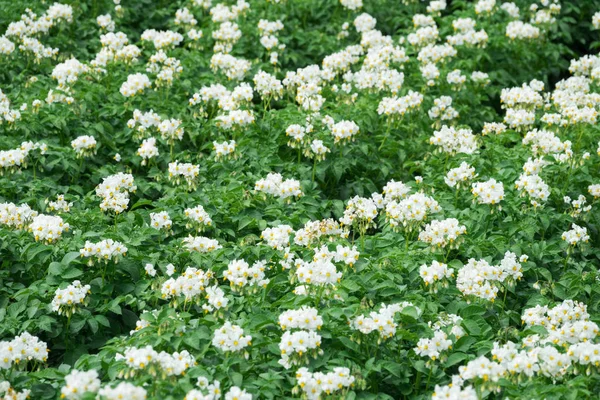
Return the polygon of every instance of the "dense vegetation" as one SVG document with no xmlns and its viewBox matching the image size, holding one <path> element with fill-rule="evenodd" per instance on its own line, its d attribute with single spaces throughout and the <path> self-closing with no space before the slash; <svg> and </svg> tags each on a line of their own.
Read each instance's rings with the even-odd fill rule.
<svg viewBox="0 0 600 400">
<path fill-rule="evenodd" d="M 591 54 L 599 47 L 600 5 L 590 1 L 526 1 L 258 0 L 116 1 L 92 0 L 54 3 L 0 0 L 0 399 L 281 399 L 285 398 L 406 399 L 560 399 L 593 398 L 600 388 L 600 272 L 599 233 L 600 163 L 600 58 Z"/>
</svg>

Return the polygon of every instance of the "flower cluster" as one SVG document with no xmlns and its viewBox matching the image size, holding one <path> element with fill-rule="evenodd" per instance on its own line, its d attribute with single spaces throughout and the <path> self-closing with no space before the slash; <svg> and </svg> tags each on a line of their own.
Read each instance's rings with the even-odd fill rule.
<svg viewBox="0 0 600 400">
<path fill-rule="evenodd" d="M 409 232 L 415 229 L 423 221 L 427 219 L 430 214 L 440 212 L 441 208 L 436 200 L 420 192 L 409 196 L 399 202 L 393 200 L 388 203 L 385 208 L 387 220 L 393 228 L 397 229 L 401 226 Z"/>
<path fill-rule="evenodd" d="M 242 350 L 251 344 L 252 337 L 249 335 L 244 335 L 244 331 L 241 327 L 234 325 L 227 320 L 223 326 L 215 330 L 212 345 L 225 352 L 237 352 Z"/>
<path fill-rule="evenodd" d="M 117 174 L 109 176 L 103 179 L 102 183 L 96 187 L 96 195 L 102 198 L 102 201 L 100 205 L 101 210 L 105 211 L 109 210 L 114 212 L 115 214 L 119 214 L 126 209 L 129 203 L 129 193 L 136 191 L 137 187 L 134 183 L 133 175 L 121 173 L 117 173 Z"/>
<path fill-rule="evenodd" d="M 200 269 L 188 267 L 182 275 L 175 279 L 171 278 L 164 282 L 161 289 L 161 294 L 164 299 L 178 298 L 183 296 L 186 302 L 198 299 L 209 285 L 212 278 L 212 272 L 208 271 L 206 272 Z"/>
<path fill-rule="evenodd" d="M 49 350 L 46 343 L 42 341 L 37 337 L 32 335 L 27 332 L 23 332 L 22 334 L 9 341 L 0 341 L 0 370 L 12 368 L 15 365 L 24 365 L 29 362 L 40 363 L 45 363 L 47 360 Z"/>
<path fill-rule="evenodd" d="M 51 310 L 61 315 L 65 315 L 69 317 L 77 311 L 78 307 L 85 304 L 87 296 L 90 293 L 91 285 L 82 285 L 80 281 L 76 280 L 64 289 L 57 289 L 51 304 Z"/>
<path fill-rule="evenodd" d="M 419 275 L 423 280 L 426 286 L 431 286 L 431 290 L 435 293 L 437 292 L 439 287 L 446 288 L 448 287 L 448 280 L 452 277 L 454 273 L 454 269 L 449 267 L 445 264 L 434 260 L 430 266 L 428 266 L 425 264 L 421 265 L 419 269 Z"/>
<path fill-rule="evenodd" d="M 71 400 L 81 400 L 88 393 L 96 393 L 100 388 L 101 383 L 96 370 L 81 371 L 74 369 L 65 377 L 65 384 L 61 389 L 61 397 Z"/>
<path fill-rule="evenodd" d="M 498 182 L 493 178 L 485 182 L 481 182 L 473 183 L 471 191 L 472 191 L 474 197 L 474 201 L 476 201 L 480 204 L 485 204 L 496 205 L 504 199 L 504 187 L 502 182 Z"/>
<path fill-rule="evenodd" d="M 195 237 L 189 236 L 182 240 L 185 248 L 189 251 L 194 251 L 202 253 L 206 253 L 222 248 L 222 247 L 217 240 L 204 237 Z"/>
<path fill-rule="evenodd" d="M 414 307 L 412 303 L 404 302 L 387 305 L 383 304 L 380 307 L 379 311 L 371 311 L 368 317 L 363 315 L 356 317 L 350 322 L 351 328 L 360 332 L 365 335 L 368 335 L 373 332 L 378 332 L 378 341 L 388 339 L 394 336 L 398 325 L 394 320 L 395 314 L 400 312 L 407 307 Z M 419 309 L 415 307 L 418 314 L 421 313 Z"/>
<path fill-rule="evenodd" d="M 301 197 L 303 194 L 299 181 L 292 179 L 283 180 L 283 177 L 278 173 L 269 173 L 266 178 L 258 180 L 255 184 L 254 190 L 266 193 L 267 194 L 284 199 L 288 199 L 292 197 Z"/>
<path fill-rule="evenodd" d="M 155 376 L 157 368 L 164 376 L 175 376 L 185 374 L 187 369 L 195 365 L 195 359 L 188 351 L 176 352 L 172 354 L 163 351 L 159 353 L 152 348 L 153 347 L 149 345 L 142 348 L 130 347 L 126 348 L 123 354 L 117 353 L 114 359 L 118 361 L 122 360 L 130 370 L 129 376 L 133 376 L 137 370 L 145 370 Z"/>
<path fill-rule="evenodd" d="M 71 142 L 71 145 L 77 154 L 78 158 L 86 157 L 90 157 L 96 153 L 96 147 L 97 143 L 94 137 L 85 135 L 84 136 L 80 136 Z"/>
<path fill-rule="evenodd" d="M 86 241 L 85 246 L 80 251 L 81 257 L 90 258 L 89 264 L 93 266 L 94 258 L 99 262 L 102 261 L 106 263 L 112 261 L 117 264 L 121 257 L 125 256 L 128 249 L 123 243 L 108 238 L 97 243 L 93 243 L 89 241 Z"/>
<path fill-rule="evenodd" d="M 245 260 L 233 260 L 228 265 L 227 270 L 223 272 L 223 278 L 229 281 L 231 287 L 233 291 L 252 290 L 252 291 L 257 287 L 266 287 L 270 280 L 265 277 L 266 261 L 256 261 L 251 267 Z"/>
<path fill-rule="evenodd" d="M 195 165 L 190 163 L 181 163 L 177 161 L 169 163 L 168 168 L 168 176 L 169 180 L 173 181 L 177 185 L 181 184 L 182 177 L 187 184 L 189 190 L 194 190 L 197 185 L 196 180 L 199 175 L 199 165 Z"/>
<path fill-rule="evenodd" d="M 207 227 L 212 226 L 212 220 L 208 213 L 204 209 L 202 205 L 198 205 L 192 208 L 188 208 L 184 210 L 185 217 L 191 221 L 185 226 L 188 228 L 193 227 L 199 232 L 203 231 Z"/>
<path fill-rule="evenodd" d="M 337 394 L 341 391 L 340 396 L 343 398 L 348 389 L 354 385 L 355 379 L 350 373 L 350 369 L 343 367 L 335 367 L 333 372 L 325 373 L 317 372 L 313 373 L 304 367 L 296 370 L 296 379 L 303 392 L 307 399 L 312 400 L 319 400 L 323 394 Z"/>
<path fill-rule="evenodd" d="M 59 240 L 64 232 L 68 232 L 70 228 L 69 224 L 64 222 L 60 216 L 53 216 L 40 214 L 33 217 L 29 226 L 29 231 L 33 234 L 36 241 L 43 241 L 48 244 L 53 243 Z"/>
<path fill-rule="evenodd" d="M 562 239 L 570 245 L 575 246 L 579 244 L 588 242 L 590 238 L 587 231 L 586 227 L 581 227 L 576 224 L 572 224 L 572 229 L 568 231 L 563 232 Z"/>
</svg>

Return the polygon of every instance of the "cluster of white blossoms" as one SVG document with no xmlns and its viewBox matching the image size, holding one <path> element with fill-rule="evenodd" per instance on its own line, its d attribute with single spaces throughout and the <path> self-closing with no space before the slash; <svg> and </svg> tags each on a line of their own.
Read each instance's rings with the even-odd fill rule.
<svg viewBox="0 0 600 400">
<path fill-rule="evenodd" d="M 197 381 L 197 385 L 200 389 L 193 389 L 186 394 L 183 400 L 217 400 L 221 399 L 221 383 L 215 379 L 213 383 L 209 383 L 208 379 L 204 377 L 199 377 Z M 252 400 L 253 396 L 237 386 L 232 386 L 229 391 L 225 395 L 225 400 Z"/>
<path fill-rule="evenodd" d="M 430 266 L 428 266 L 425 264 L 421 265 L 419 269 L 419 274 L 421 278 L 424 282 L 426 286 L 430 288 L 436 294 L 439 288 L 446 288 L 449 286 L 448 282 L 450 278 L 454 276 L 454 268 L 448 268 L 447 264 L 441 263 L 434 260 Z"/>
<path fill-rule="evenodd" d="M 231 110 L 228 114 L 220 115 L 215 118 L 215 124 L 218 128 L 226 130 L 239 130 L 255 122 L 255 118 L 252 111 L 246 110 Z"/>
<path fill-rule="evenodd" d="M 279 315 L 279 325 L 284 332 L 279 345 L 281 356 L 279 363 L 288 369 L 292 366 L 309 362 L 309 356 L 315 358 L 324 352 L 320 349 L 321 337 L 316 331 L 320 329 L 323 324 L 323 319 L 318 314 L 317 309 L 310 307 L 304 306 L 299 309 L 286 311 Z"/>
<path fill-rule="evenodd" d="M 175 19 L 174 21 L 175 25 L 192 26 L 196 26 L 198 22 L 188 8 L 185 7 L 181 9 L 176 10 Z"/>
<path fill-rule="evenodd" d="M 341 280 L 342 272 L 338 272 L 335 265 L 332 261 L 332 256 L 324 259 L 320 258 L 316 258 L 315 260 L 308 262 L 297 259 L 296 264 L 297 268 L 295 272 L 296 277 L 304 290 L 307 290 L 307 286 L 326 287 L 334 287 Z"/>
<path fill-rule="evenodd" d="M 362 236 L 370 226 L 374 226 L 375 222 L 374 221 L 378 214 L 378 207 L 373 199 L 356 196 L 351 199 L 348 202 L 343 215 L 339 220 L 341 224 L 347 227 L 357 226 Z"/>
<path fill-rule="evenodd" d="M 185 216 L 190 222 L 186 224 L 186 228 L 190 228 L 192 227 L 199 232 L 203 231 L 207 227 L 212 226 L 212 220 L 208 213 L 205 210 L 202 205 L 198 205 L 192 208 L 186 208 L 184 211 Z"/>
<path fill-rule="evenodd" d="M 147 400 L 147 393 L 145 389 L 141 387 L 136 386 L 128 382 L 121 382 L 113 388 L 108 385 L 99 390 L 98 395 L 101 398 L 105 400 L 121 400 L 125 399 L 132 400 Z"/>
<path fill-rule="evenodd" d="M 331 372 L 325 374 L 320 372 L 311 373 L 307 368 L 303 367 L 296 371 L 296 377 L 297 383 L 300 387 L 308 400 L 317 400 L 321 399 L 323 395 L 339 395 L 345 399 L 345 394 L 349 388 L 353 386 L 355 379 L 350 373 L 349 369 L 345 367 L 337 367 Z"/>
<path fill-rule="evenodd" d="M 110 32 L 114 31 L 116 26 L 115 27 L 115 23 L 112 19 L 112 17 L 109 13 L 104 15 L 100 15 L 96 18 L 96 22 L 100 27 L 103 30 Z"/>
<path fill-rule="evenodd" d="M 475 178 L 477 175 L 475 172 L 475 168 L 471 167 L 468 163 L 462 162 L 460 166 L 456 168 L 449 170 L 444 179 L 445 183 L 452 188 L 456 187 L 458 190 L 465 183 Z"/>
<path fill-rule="evenodd" d="M 182 140 L 184 132 L 184 130 L 181 126 L 182 122 L 181 120 L 173 119 L 166 119 L 161 121 L 157 128 L 160 133 L 162 138 L 171 144 L 176 140 Z"/>
<path fill-rule="evenodd" d="M 380 306 L 379 311 L 371 311 L 369 316 L 361 315 L 350 321 L 350 325 L 353 330 L 357 330 L 363 334 L 367 335 L 373 332 L 377 332 L 378 334 L 379 341 L 391 338 L 395 335 L 398 324 L 395 322 L 394 317 L 396 313 L 402 312 L 403 309 L 407 307 L 414 307 L 412 303 L 405 302 L 386 305 L 385 303 Z M 415 307 L 418 315 L 422 312 L 416 307 Z"/>
<path fill-rule="evenodd" d="M 183 274 L 175 279 L 170 278 L 163 283 L 161 290 L 161 296 L 165 299 L 184 297 L 185 301 L 188 302 L 199 298 L 210 284 L 210 280 L 212 279 L 212 272 L 199 269 L 192 267 L 188 267 Z"/>
<path fill-rule="evenodd" d="M 93 136 L 84 135 L 78 137 L 71 142 L 71 146 L 75 151 L 78 158 L 87 157 L 91 157 L 89 156 L 95 155 L 96 151 L 97 142 Z"/>
<path fill-rule="evenodd" d="M 542 171 L 545 166 L 551 164 L 545 160 L 541 157 L 533 159 L 534 158 L 529 157 L 526 163 L 524 164 L 523 169 L 524 173 L 528 175 L 539 175 Z"/>
<path fill-rule="evenodd" d="M 231 55 L 222 53 L 215 53 L 211 58 L 210 65 L 212 70 L 216 72 L 222 71 L 228 79 L 235 80 L 242 80 L 244 76 L 251 66 L 250 62 L 241 58 L 237 58 Z"/>
<path fill-rule="evenodd" d="M 492 134 L 497 135 L 501 134 L 505 132 L 507 128 L 505 124 L 503 123 L 489 122 L 485 122 L 482 131 L 482 136 L 486 136 Z"/>
<path fill-rule="evenodd" d="M 405 116 L 405 114 L 410 113 L 419 109 L 423 101 L 423 95 L 417 92 L 410 90 L 407 95 L 400 97 L 384 97 L 380 102 L 377 109 L 378 115 L 384 115 L 392 119 L 399 119 Z"/>
<path fill-rule="evenodd" d="M 542 344 L 552 344 L 562 346 L 583 342 L 585 343 L 592 342 L 599 332 L 598 325 L 590 320 L 590 316 L 584 303 L 571 300 L 566 300 L 554 307 L 544 306 L 539 305 L 525 310 L 522 315 L 521 320 L 527 327 L 542 326 L 546 328 L 548 332 L 547 337 L 542 338 L 536 337 L 532 337 Z M 600 354 L 594 354 L 597 358 Z"/>
<path fill-rule="evenodd" d="M 470 18 L 458 18 L 452 22 L 455 33 L 454 35 L 450 35 L 445 38 L 450 45 L 457 46 L 462 46 L 464 45 L 472 47 L 476 46 L 484 48 L 488 40 L 488 36 L 485 30 L 482 29 L 478 31 L 475 31 L 476 21 Z"/>
<path fill-rule="evenodd" d="M 172 221 L 169 216 L 169 214 L 165 211 L 155 213 L 150 213 L 151 223 L 150 225 L 154 228 L 158 230 L 164 229 L 165 231 L 169 231 L 172 226 Z"/>
<path fill-rule="evenodd" d="M 388 204 L 392 201 L 400 201 L 405 198 L 410 191 L 410 187 L 402 182 L 400 181 L 390 180 L 392 181 L 387 182 L 382 191 L 382 196 L 380 199 L 378 194 L 373 194 L 372 197 L 376 202 L 379 208 L 381 208 Z"/>
<path fill-rule="evenodd" d="M 535 112 L 522 109 L 518 109 L 508 108 L 504 120 L 504 122 L 509 126 L 514 129 L 518 131 L 522 130 L 529 127 L 534 124 L 535 120 Z"/>
<path fill-rule="evenodd" d="M 85 304 L 86 298 L 90 292 L 91 286 L 89 285 L 82 285 L 80 281 L 76 280 L 64 289 L 57 289 L 51 304 L 51 310 L 58 313 L 60 315 L 65 315 L 69 317 L 75 313 L 78 307 Z"/>
<path fill-rule="evenodd" d="M 390 201 L 385 208 L 387 220 L 394 229 L 401 227 L 407 231 L 411 231 L 417 228 L 421 222 L 427 219 L 430 214 L 440 212 L 441 208 L 436 200 L 420 192 L 407 197 L 399 202 L 395 200 Z"/>
<path fill-rule="evenodd" d="M 570 245 L 573 246 L 579 245 L 581 243 L 586 243 L 589 241 L 590 237 L 587 232 L 587 228 L 579 226 L 576 224 L 572 224 L 572 229 L 564 232 L 561 237 L 566 242 Z"/>
<path fill-rule="evenodd" d="M 212 341 L 212 345 L 225 352 L 236 352 L 244 349 L 251 344 L 252 337 L 249 335 L 244 335 L 244 331 L 240 326 L 234 325 L 229 321 L 226 321 L 223 326 L 214 331 L 214 336 Z"/>
<path fill-rule="evenodd" d="M 95 258 L 98 262 L 102 261 L 106 263 L 112 261 L 117 264 L 121 257 L 125 256 L 128 249 L 123 243 L 108 238 L 97 243 L 94 243 L 87 241 L 82 249 L 80 249 L 80 256 L 86 258 L 90 258 L 89 263 L 92 266 Z"/>
<path fill-rule="evenodd" d="M 147 75 L 140 73 L 136 73 L 134 74 L 130 74 L 125 82 L 121 85 L 120 92 L 124 97 L 132 97 L 136 95 L 143 94 L 144 90 L 152 87 L 151 81 Z"/>
<path fill-rule="evenodd" d="M 506 88 L 502 89 L 500 100 L 503 107 L 512 109 L 517 108 L 521 108 L 529 110 L 534 110 L 542 107 L 544 103 L 543 97 L 539 92 L 543 87 L 543 83 L 538 83 L 538 81 L 533 81 L 528 84 L 526 83 L 520 87 Z"/>
<path fill-rule="evenodd" d="M 318 330 L 323 326 L 323 321 L 322 317 L 318 315 L 318 310 L 315 308 L 307 306 L 303 306 L 299 309 L 285 311 L 279 315 L 278 322 L 282 330 L 298 329 L 307 330 Z"/>
<path fill-rule="evenodd" d="M 315 330 L 303 330 L 293 331 L 286 330 L 283 334 L 279 346 L 281 354 L 281 358 L 279 362 L 284 368 L 288 369 L 295 365 L 308 364 L 311 358 L 316 358 L 324 352 L 320 349 L 321 341 L 321 337 Z"/>
<path fill-rule="evenodd" d="M 232 140 L 226 141 L 220 143 L 213 140 L 213 147 L 215 151 L 215 160 L 219 161 L 220 160 L 227 157 L 232 155 L 235 151 L 236 145 L 236 140 Z"/>
<path fill-rule="evenodd" d="M 495 266 L 491 265 L 485 260 L 481 260 L 469 259 L 468 263 L 458 271 L 456 283 L 457 288 L 466 296 L 472 296 L 485 300 L 494 301 L 499 290 L 499 283 L 513 284 L 523 276 L 521 262 L 527 261 L 527 256 L 523 255 L 518 259 L 514 253 L 507 251 L 499 265 Z"/>
<path fill-rule="evenodd" d="M 131 129 L 135 130 L 136 134 L 136 137 L 144 137 L 153 131 L 158 132 L 158 128 L 162 121 L 161 117 L 156 113 L 152 110 L 144 113 L 136 108 L 133 113 L 133 118 L 128 120 L 127 125 Z"/>
<path fill-rule="evenodd" d="M 137 151 L 137 155 L 139 155 L 142 159 L 141 165 L 145 165 L 150 159 L 159 155 L 158 149 L 156 145 L 156 139 L 153 137 L 146 139 L 145 138 Z"/>
<path fill-rule="evenodd" d="M 48 209 L 51 211 L 66 213 L 68 213 L 73 205 L 73 202 L 68 202 L 65 200 L 65 196 L 61 194 L 58 194 L 56 200 L 54 201 L 49 201 L 48 204 Z"/>
<path fill-rule="evenodd" d="M 579 195 L 576 199 L 572 199 L 568 196 L 564 196 L 563 199 L 564 203 L 570 206 L 568 213 L 574 218 L 578 218 L 582 217 L 582 214 L 585 215 L 592 209 L 592 205 L 586 205 L 587 201 L 586 197 L 583 195 Z"/>
<path fill-rule="evenodd" d="M 282 174 L 277 173 L 269 173 L 266 178 L 258 180 L 255 184 L 254 190 L 285 199 L 292 197 L 301 197 L 303 194 L 299 181 L 292 179 L 283 180 Z"/>
<path fill-rule="evenodd" d="M 512 21 L 507 24 L 506 30 L 506 36 L 512 40 L 530 40 L 538 38 L 540 35 L 540 29 L 528 23 L 525 23 L 521 21 Z"/>
<path fill-rule="evenodd" d="M 585 304 L 571 300 L 566 300 L 552 308 L 540 305 L 524 310 L 521 318 L 526 327 L 543 326 L 549 334 L 534 334 L 525 337 L 520 344 L 509 341 L 503 344 L 494 341 L 492 352 L 494 362 L 483 355 L 459 368 L 459 375 L 452 377 L 453 385 L 442 387 L 436 386 L 436 393 L 445 394 L 462 387 L 467 380 L 483 380 L 490 388 L 494 388 L 500 377 L 517 381 L 524 377 L 529 378 L 537 376 L 549 377 L 553 379 L 562 378 L 570 374 L 577 374 L 580 366 L 584 368 L 600 363 L 600 345 L 593 343 L 599 332 L 598 325 L 591 321 Z"/>
<path fill-rule="evenodd" d="M 239 26 L 236 22 L 228 21 L 223 21 L 219 26 L 219 27 L 212 32 L 212 38 L 215 39 L 214 52 L 217 53 L 224 53 L 226 54 L 231 52 L 235 43 L 237 43 L 242 36 L 242 32 L 239 28 Z"/>
<path fill-rule="evenodd" d="M 455 385 L 450 385 L 442 386 L 436 385 L 433 393 L 431 399 L 434 400 L 450 399 L 471 400 L 478 400 L 478 396 L 476 390 L 471 386 L 463 387 Z"/>
<path fill-rule="evenodd" d="M 183 240 L 183 244 L 187 251 L 196 251 L 200 253 L 208 253 L 212 251 L 217 250 L 223 247 L 219 243 L 216 239 L 210 239 L 206 237 L 202 236 L 189 236 Z"/>
<path fill-rule="evenodd" d="M 452 120 L 458 117 L 459 113 L 452 106 L 452 97 L 448 96 L 441 96 L 441 97 L 434 99 L 434 105 L 428 112 L 429 117 L 433 120 L 442 121 L 447 121 Z"/>
<path fill-rule="evenodd" d="M 22 334 L 9 341 L 0 341 L 0 371 L 4 369 L 9 369 L 17 365 L 26 365 L 29 361 L 45 363 L 47 359 L 49 351 L 45 342 L 27 332 L 23 332 Z"/>
<path fill-rule="evenodd" d="M 206 288 L 206 297 L 208 304 L 203 304 L 202 307 L 205 312 L 211 312 L 226 308 L 230 300 L 225 296 L 225 292 L 217 285 Z"/>
<path fill-rule="evenodd" d="M 547 200 L 550 194 L 549 186 L 545 183 L 539 175 L 535 174 L 530 175 L 526 174 L 521 174 L 518 179 L 515 183 L 515 187 L 520 190 L 522 196 L 529 195 L 531 204 L 535 207 L 537 207 L 541 205 L 538 200 L 543 203 Z"/>
<path fill-rule="evenodd" d="M 289 247 L 289 238 L 290 234 L 294 232 L 293 228 L 291 226 L 282 224 L 272 228 L 267 228 L 261 232 L 261 239 L 265 240 L 269 246 L 275 249 L 280 250 Z"/>
<path fill-rule="evenodd" d="M 64 89 L 70 85 L 74 84 L 78 79 L 81 74 L 88 72 L 88 67 L 84 64 L 80 63 L 76 58 L 72 58 L 62 63 L 56 65 L 53 70 L 51 75 L 53 79 L 57 80 L 59 89 Z"/>
<path fill-rule="evenodd" d="M 253 79 L 255 86 L 255 91 L 260 95 L 262 99 L 268 103 L 272 99 L 279 99 L 283 94 L 284 89 L 280 81 L 273 75 L 267 73 L 263 71 L 259 71 L 254 77 Z"/>
<path fill-rule="evenodd" d="M 61 397 L 70 400 L 82 400 L 87 393 L 96 393 L 100 388 L 101 383 L 97 370 L 81 371 L 73 368 L 69 374 L 65 376 L 65 384 L 61 389 Z"/>
<path fill-rule="evenodd" d="M 156 49 L 173 48 L 179 45 L 183 40 L 183 36 L 177 32 L 169 31 L 158 31 L 153 29 L 149 29 L 144 31 L 141 36 L 141 40 L 147 42 L 152 42 Z"/>
<path fill-rule="evenodd" d="M 276 35 L 277 32 L 283 30 L 284 26 L 280 20 L 272 21 L 261 19 L 258 24 L 258 28 L 260 36 L 260 43 L 269 53 L 270 63 L 277 66 L 279 53 L 274 50 L 284 50 L 286 46 L 284 44 L 280 44 L 279 40 Z"/>
<path fill-rule="evenodd" d="M 4 171 L 11 173 L 20 171 L 21 168 L 26 168 L 27 166 L 29 154 L 34 150 L 39 150 L 40 154 L 43 155 L 47 152 L 47 145 L 43 143 L 35 143 L 30 141 L 28 142 L 22 142 L 19 148 L 8 150 L 0 150 L 0 176 L 4 175 Z M 0 119 L 3 112 L 0 101 Z M 0 99 L 1 101 L 2 94 L 0 90 Z"/>
<path fill-rule="evenodd" d="M 457 129 L 445 125 L 438 131 L 434 131 L 434 135 L 429 140 L 430 144 L 439 147 L 440 151 L 451 154 L 461 153 L 470 154 L 474 153 L 478 148 L 477 138 L 473 133 L 471 129 Z"/>
<path fill-rule="evenodd" d="M 199 389 L 193 389 L 188 392 L 184 398 L 184 400 L 219 400 L 221 397 L 221 385 L 220 381 L 214 380 L 211 384 L 206 377 L 202 376 L 197 378 L 197 384 L 196 384 Z"/>
<path fill-rule="evenodd" d="M 121 62 L 127 65 L 130 65 L 137 61 L 141 54 L 141 50 L 135 45 L 129 45 L 129 40 L 126 34 L 122 32 L 112 33 L 114 32 L 109 32 L 100 36 L 100 40 L 102 47 L 90 64 L 96 72 L 106 73 L 107 72 L 105 68 L 108 64 Z"/>
<path fill-rule="evenodd" d="M 30 9 L 26 8 L 26 14 L 22 14 L 20 19 L 15 22 L 11 22 L 6 29 L 5 36 L 2 36 L 3 41 L 7 42 L 4 47 L 6 47 L 4 54 L 11 54 L 15 49 L 15 45 L 7 38 L 13 38 L 20 42 L 19 49 L 27 55 L 30 53 L 35 57 L 35 62 L 40 63 L 43 58 L 48 58 L 55 57 L 59 52 L 58 48 L 45 47 L 35 36 L 39 37 L 43 34 L 48 34 L 50 29 L 61 23 L 73 23 L 73 8 L 69 5 L 57 3 L 53 3 L 46 12 L 39 16 Z"/>
<path fill-rule="evenodd" d="M 306 246 L 310 247 L 315 241 L 319 242 L 323 238 L 333 241 L 337 237 L 343 237 L 343 231 L 340 226 L 340 223 L 330 218 L 317 221 L 309 221 L 305 223 L 304 227 L 295 232 L 294 243 L 301 246 Z"/>
<path fill-rule="evenodd" d="M 184 71 L 180 61 L 172 57 L 168 57 L 163 50 L 159 50 L 158 52 L 152 55 L 147 65 L 146 72 L 156 75 L 155 84 L 156 88 L 165 87 L 170 87 L 176 78 Z"/>
<path fill-rule="evenodd" d="M 502 182 L 498 182 L 492 178 L 485 182 L 481 182 L 473 183 L 471 191 L 474 197 L 474 201 L 480 204 L 485 204 L 496 205 L 500 203 L 504 198 L 504 187 Z"/>
<path fill-rule="evenodd" d="M 355 136 L 359 133 L 360 129 L 356 122 L 343 120 L 334 124 L 330 127 L 330 131 L 334 138 L 334 143 L 342 142 L 346 142 L 353 141 Z"/>
<path fill-rule="evenodd" d="M 48 244 L 54 243 L 62 237 L 63 232 L 68 232 L 70 228 L 69 224 L 64 222 L 60 216 L 53 216 L 42 214 L 40 214 L 33 217 L 28 228 L 31 233 L 33 234 L 36 241 L 42 241 Z"/>
<path fill-rule="evenodd" d="M 266 261 L 257 261 L 251 266 L 244 260 L 233 260 L 228 265 L 227 269 L 223 273 L 223 279 L 228 280 L 233 291 L 238 291 L 249 290 L 253 291 L 259 287 L 265 288 L 271 280 L 265 277 Z"/>
<path fill-rule="evenodd" d="M 221 84 L 213 84 L 201 88 L 199 92 L 195 93 L 189 100 L 189 105 L 200 105 L 200 114 L 204 116 L 208 116 L 204 107 L 211 108 L 216 105 L 220 109 L 227 111 L 237 110 L 243 105 L 250 103 L 253 98 L 253 89 L 248 83 L 242 82 L 231 91 Z M 239 114 L 233 114 L 239 118 L 245 115 Z M 251 115 L 245 117 L 246 121 Z M 246 122 L 243 119 L 242 123 Z"/>
<path fill-rule="evenodd" d="M 553 132 L 534 129 L 526 134 L 523 140 L 523 145 L 531 145 L 531 148 L 534 155 L 544 155 L 551 154 L 558 162 L 563 162 L 571 158 L 573 153 L 571 149 L 571 142 L 569 141 L 562 142 Z"/>
<path fill-rule="evenodd" d="M 200 169 L 199 165 L 195 165 L 190 163 L 180 163 L 179 161 L 175 161 L 168 164 L 168 176 L 169 180 L 174 182 L 177 186 L 182 182 L 182 178 L 187 184 L 189 190 L 195 189 L 197 184 L 196 180 L 199 175 L 199 171 Z"/>
<path fill-rule="evenodd" d="M 127 207 L 129 203 L 129 193 L 134 192 L 137 188 L 134 183 L 133 175 L 121 173 L 117 173 L 117 174 L 109 176 L 103 179 L 102 183 L 96 187 L 96 195 L 102 198 L 102 201 L 100 205 L 101 210 L 104 211 L 110 210 L 118 214 L 124 211 Z"/>
<path fill-rule="evenodd" d="M 434 361 L 440 357 L 442 353 L 451 348 L 453 342 L 449 338 L 447 334 L 442 330 L 435 330 L 434 333 L 433 338 L 420 338 L 415 349 L 414 350 L 417 355 L 424 357 L 428 357 Z"/>
<path fill-rule="evenodd" d="M 594 198 L 595 199 L 600 198 L 600 184 L 593 184 L 588 186 L 588 191 Z"/>
<path fill-rule="evenodd" d="M 186 370 L 196 364 L 196 360 L 189 352 L 185 350 L 171 354 L 163 351 L 159 353 L 149 345 L 142 348 L 130 347 L 126 348 L 123 354 L 118 353 L 114 356 L 116 361 L 122 361 L 131 369 L 128 375 L 126 372 L 125 375 L 133 376 L 137 370 L 145 370 L 155 376 L 158 368 L 164 376 L 175 376 L 185 374 Z"/>
<path fill-rule="evenodd" d="M 20 230 L 29 226 L 34 217 L 38 215 L 37 211 L 31 209 L 30 205 L 24 204 L 18 206 L 12 203 L 0 203 L 0 224 L 15 229 Z"/>
<path fill-rule="evenodd" d="M 216 239 L 212 239 L 204 237 L 197 237 L 189 236 L 182 240 L 185 248 L 189 251 L 194 251 L 202 253 L 206 253 L 223 248 Z"/>
</svg>

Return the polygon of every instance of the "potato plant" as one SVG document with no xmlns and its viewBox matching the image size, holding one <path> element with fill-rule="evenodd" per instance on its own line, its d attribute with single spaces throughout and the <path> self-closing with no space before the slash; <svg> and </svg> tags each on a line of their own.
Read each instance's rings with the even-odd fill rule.
<svg viewBox="0 0 600 400">
<path fill-rule="evenodd" d="M 15 1 L 0 4 L 0 399 L 162 399 L 166 400 L 331 399 L 593 399 L 600 388 L 600 255 L 600 128 L 600 59 L 597 55 L 600 4 L 572 1 L 263 0 Z"/>
</svg>

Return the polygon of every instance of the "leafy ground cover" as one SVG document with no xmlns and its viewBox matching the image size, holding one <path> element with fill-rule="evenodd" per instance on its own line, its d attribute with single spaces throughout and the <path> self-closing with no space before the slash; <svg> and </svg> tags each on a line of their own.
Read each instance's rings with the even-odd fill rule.
<svg viewBox="0 0 600 400">
<path fill-rule="evenodd" d="M 600 137 L 598 126 L 600 59 L 596 55 L 600 5 L 591 2 L 350 0 L 124 1 L 91 0 L 66 2 L 0 2 L 0 249 L 0 398 L 5 399 L 349 399 L 562 399 L 593 398 L 600 387 L 600 310 L 599 259 Z"/>
</svg>

